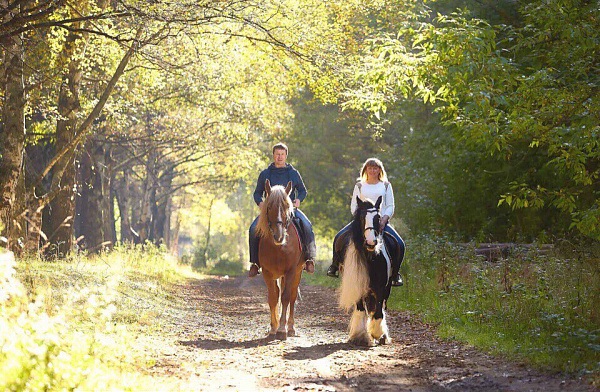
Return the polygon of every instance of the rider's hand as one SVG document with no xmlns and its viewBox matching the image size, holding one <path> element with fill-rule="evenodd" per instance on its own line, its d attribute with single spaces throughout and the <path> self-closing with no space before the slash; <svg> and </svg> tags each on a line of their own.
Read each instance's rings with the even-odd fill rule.
<svg viewBox="0 0 600 392">
<path fill-rule="evenodd" d="M 380 225 L 383 230 L 387 224 L 389 220 L 389 216 L 387 215 L 385 215 L 381 217 L 380 221 Z"/>
</svg>

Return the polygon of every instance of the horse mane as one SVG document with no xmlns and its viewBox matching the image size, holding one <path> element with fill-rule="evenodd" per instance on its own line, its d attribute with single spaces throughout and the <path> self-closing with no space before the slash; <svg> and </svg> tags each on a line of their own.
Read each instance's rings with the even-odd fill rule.
<svg viewBox="0 0 600 392">
<path fill-rule="evenodd" d="M 291 200 L 284 187 L 280 185 L 271 186 L 271 192 L 262 205 L 256 228 L 256 235 L 259 237 L 266 237 L 270 235 L 267 211 L 269 209 L 275 209 L 281 205 L 283 212 L 288 220 L 292 219 L 293 213 L 293 205 Z"/>
</svg>

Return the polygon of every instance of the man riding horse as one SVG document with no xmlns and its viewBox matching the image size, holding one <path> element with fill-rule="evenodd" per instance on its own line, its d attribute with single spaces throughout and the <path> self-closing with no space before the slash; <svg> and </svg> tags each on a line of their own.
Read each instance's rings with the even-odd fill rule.
<svg viewBox="0 0 600 392">
<path fill-rule="evenodd" d="M 272 186 L 277 185 L 286 186 L 287 182 L 292 182 L 292 191 L 290 195 L 294 205 L 295 214 L 294 223 L 297 227 L 301 237 L 304 261 L 306 261 L 305 270 L 310 273 L 314 272 L 314 262 L 316 255 L 316 249 L 315 238 L 311 223 L 305 215 L 299 208 L 300 204 L 306 197 L 307 191 L 300 174 L 291 164 L 286 163 L 288 152 L 288 147 L 282 143 L 278 143 L 272 147 L 273 161 L 268 167 L 260 173 L 254 193 L 254 199 L 257 205 L 261 207 L 263 203 L 263 199 L 265 192 L 265 185 L 267 178 Z M 260 266 L 258 257 L 259 243 L 259 238 L 255 235 L 258 216 L 250 226 L 249 233 L 249 240 L 250 260 L 251 266 L 248 274 L 250 278 L 258 275 Z"/>
</svg>

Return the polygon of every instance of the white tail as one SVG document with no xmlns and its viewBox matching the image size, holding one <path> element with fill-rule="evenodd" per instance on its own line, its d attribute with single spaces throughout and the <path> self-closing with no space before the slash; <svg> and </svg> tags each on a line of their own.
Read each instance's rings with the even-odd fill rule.
<svg viewBox="0 0 600 392">
<path fill-rule="evenodd" d="M 348 311 L 368 292 L 369 284 L 369 276 L 365 265 L 358 260 L 358 255 L 353 243 L 350 243 L 347 249 L 343 265 L 342 281 L 339 291 L 339 306 L 347 311 Z"/>
</svg>

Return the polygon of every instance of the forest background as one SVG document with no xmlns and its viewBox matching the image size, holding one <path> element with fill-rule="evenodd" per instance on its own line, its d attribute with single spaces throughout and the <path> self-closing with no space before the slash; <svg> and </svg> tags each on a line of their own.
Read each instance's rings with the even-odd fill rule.
<svg viewBox="0 0 600 392">
<path fill-rule="evenodd" d="M 257 175 L 269 162 L 272 143 L 284 140 L 290 147 L 289 161 L 300 170 L 310 193 L 302 207 L 315 226 L 320 245 L 327 247 L 333 234 L 349 220 L 349 198 L 362 161 L 371 156 L 382 158 L 394 187 L 396 204 L 395 224 L 406 237 L 423 233 L 441 235 L 458 242 L 480 241 L 554 242 L 574 238 L 595 242 L 600 239 L 599 156 L 599 10 L 597 1 L 300 1 L 252 2 L 248 1 L 148 2 L 114 0 L 110 1 L 2 1 L 2 117 L 0 155 L 0 216 L 9 248 L 62 257 L 75 247 L 94 251 L 129 241 L 193 247 L 197 265 L 219 259 L 241 262 L 247 259 L 246 230 L 257 211 L 251 197 Z"/>
<path fill-rule="evenodd" d="M 3 316 L 26 340 L 37 335 L 20 324 L 24 306 L 48 284 L 51 298 L 59 298 L 57 284 L 79 292 L 80 278 L 60 280 L 57 271 L 90 253 L 112 254 L 130 267 L 119 273 L 145 277 L 141 264 L 148 264 L 154 277 L 171 274 L 150 245 L 140 254 L 121 244 L 156 244 L 197 269 L 243 273 L 247 265 L 247 228 L 258 212 L 251 195 L 259 172 L 270 163 L 272 144 L 283 140 L 290 148 L 289 162 L 300 170 L 309 193 L 301 208 L 312 221 L 318 239 L 318 279 L 329 262 L 331 238 L 350 218 L 350 195 L 361 165 L 368 156 L 382 158 L 394 190 L 396 210 L 392 223 L 406 240 L 408 251 L 403 270 L 407 284 L 390 298 L 390 306 L 404 307 L 437 324 L 439 334 L 473 343 L 490 351 L 531 356 L 533 362 L 564 371 L 598 375 L 600 344 L 600 256 L 600 4 L 596 1 L 556 0 L 513 1 L 503 0 L 431 1 L 215 0 L 143 1 L 131 0 L 0 0 L 2 62 L 0 84 L 0 242 L 17 256 L 17 269 L 31 296 Z M 551 255 L 520 251 L 490 263 L 475 257 L 473 248 L 483 242 L 550 244 L 559 252 Z M 12 263 L 2 263 L 0 282 L 11 300 Z M 10 351 L 0 361 L 0 365 L 16 363 Z M 28 349 L 22 349 L 24 364 L 31 360 Z M 17 374 L 19 382 L 29 380 L 28 372 Z M 49 370 L 42 354 L 40 368 Z M 65 263 L 45 262 L 65 258 Z"/>
</svg>

